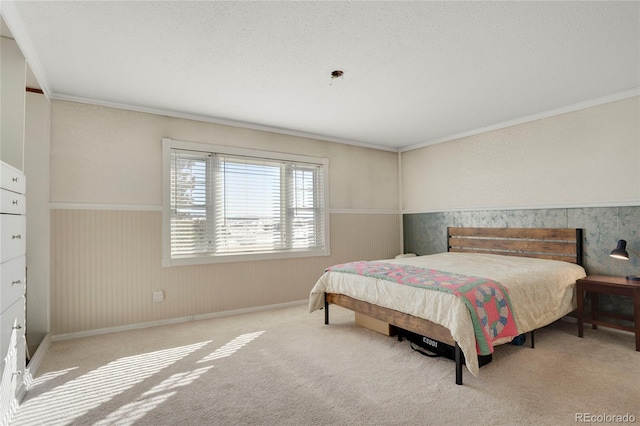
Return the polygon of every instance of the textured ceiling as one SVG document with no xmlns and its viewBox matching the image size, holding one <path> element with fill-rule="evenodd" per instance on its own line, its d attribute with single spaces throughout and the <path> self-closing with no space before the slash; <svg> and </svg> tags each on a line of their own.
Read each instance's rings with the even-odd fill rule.
<svg viewBox="0 0 640 426">
<path fill-rule="evenodd" d="M 637 93 L 640 86 L 640 2 L 165 2 L 86 2 L 4 1 L 2 13 L 46 93 L 52 98 L 88 101 L 302 135 L 395 150 L 437 142 L 451 137 L 595 99 Z M 344 70 L 344 76 L 333 81 L 329 74 L 336 69 Z"/>
</svg>

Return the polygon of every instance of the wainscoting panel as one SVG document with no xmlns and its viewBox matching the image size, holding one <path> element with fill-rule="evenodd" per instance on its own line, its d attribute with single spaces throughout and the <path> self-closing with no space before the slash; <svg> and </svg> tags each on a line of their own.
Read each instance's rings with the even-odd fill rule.
<svg viewBox="0 0 640 426">
<path fill-rule="evenodd" d="M 331 215 L 331 256 L 251 262 L 244 262 L 163 268 L 161 264 L 161 211 L 135 211 L 51 209 L 51 332 L 53 336 L 133 325 L 304 300 L 324 269 L 333 264 L 357 260 L 371 260 L 395 257 L 400 251 L 400 224 L 398 214 L 357 214 L 343 213 Z M 164 302 L 154 302 L 152 295 L 155 290 L 164 290 Z"/>
</svg>

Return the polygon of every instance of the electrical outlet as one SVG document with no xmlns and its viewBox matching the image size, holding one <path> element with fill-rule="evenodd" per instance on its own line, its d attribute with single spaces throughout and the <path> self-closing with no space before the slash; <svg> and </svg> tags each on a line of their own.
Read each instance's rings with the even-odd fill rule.
<svg viewBox="0 0 640 426">
<path fill-rule="evenodd" d="M 156 302 L 162 302 L 164 299 L 164 295 L 162 290 L 157 290 L 153 292 L 153 301 Z"/>
</svg>

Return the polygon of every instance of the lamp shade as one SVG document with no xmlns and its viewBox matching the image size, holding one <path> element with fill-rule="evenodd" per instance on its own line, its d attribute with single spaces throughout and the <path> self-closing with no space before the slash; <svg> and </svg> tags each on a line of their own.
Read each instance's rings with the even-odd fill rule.
<svg viewBox="0 0 640 426">
<path fill-rule="evenodd" d="M 626 246 L 627 242 L 624 240 L 619 240 L 615 249 L 611 251 L 610 256 L 619 259 L 629 260 L 629 255 L 627 251 L 626 250 Z"/>
</svg>

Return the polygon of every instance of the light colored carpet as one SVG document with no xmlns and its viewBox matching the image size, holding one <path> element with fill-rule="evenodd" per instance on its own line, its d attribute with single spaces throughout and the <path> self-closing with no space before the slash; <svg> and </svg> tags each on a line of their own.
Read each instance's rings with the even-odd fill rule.
<svg viewBox="0 0 640 426">
<path fill-rule="evenodd" d="M 53 343 L 12 423 L 16 425 L 94 424 L 103 425 L 407 425 L 509 425 L 520 424 L 553 425 L 576 424 L 576 416 L 631 415 L 640 423 L 640 352 L 635 351 L 633 336 L 602 329 L 585 331 L 585 339 L 578 338 L 575 323 L 561 321 L 536 332 L 536 347 L 504 345 L 497 348 L 492 363 L 482 368 L 477 378 L 464 369 L 464 386 L 454 384 L 454 363 L 448 360 L 427 358 L 411 350 L 408 343 L 354 326 L 354 313 L 332 305 L 330 326 L 323 325 L 323 311 L 308 313 L 305 305 L 281 309 L 137 330 Z"/>
</svg>

